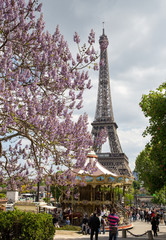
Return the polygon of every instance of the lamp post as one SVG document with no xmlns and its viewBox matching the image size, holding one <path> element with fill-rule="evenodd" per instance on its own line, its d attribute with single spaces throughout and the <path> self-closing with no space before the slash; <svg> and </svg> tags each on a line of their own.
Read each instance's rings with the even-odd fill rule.
<svg viewBox="0 0 166 240">
<path fill-rule="evenodd" d="M 38 181 L 37 186 L 37 195 L 36 202 L 39 202 L 39 191 L 40 185 L 40 181 Z"/>
<path fill-rule="evenodd" d="M 165 195 L 164 206 L 165 208 L 166 206 L 166 186 L 164 186 Z"/>
</svg>

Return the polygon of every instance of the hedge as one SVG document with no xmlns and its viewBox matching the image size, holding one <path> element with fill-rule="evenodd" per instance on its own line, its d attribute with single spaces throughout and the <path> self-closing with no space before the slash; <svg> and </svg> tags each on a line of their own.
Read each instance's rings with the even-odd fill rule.
<svg viewBox="0 0 166 240">
<path fill-rule="evenodd" d="M 38 213 L 38 214 L 30 212 L 25 212 L 18 210 L 13 210 L 15 211 L 0 212 L 0 240 L 53 240 L 53 239 L 55 232 L 55 228 L 53 224 L 53 220 L 51 215 L 50 214 L 42 213 Z"/>
</svg>

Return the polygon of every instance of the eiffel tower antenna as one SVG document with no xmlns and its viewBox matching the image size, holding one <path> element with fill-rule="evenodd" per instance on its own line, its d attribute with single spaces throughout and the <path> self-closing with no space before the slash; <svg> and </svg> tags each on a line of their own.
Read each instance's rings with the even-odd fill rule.
<svg viewBox="0 0 166 240">
<path fill-rule="evenodd" d="M 103 26 L 103 36 L 104 34 L 104 26 L 105 22 L 102 22 Z"/>
<path fill-rule="evenodd" d="M 118 127 L 114 119 L 111 95 L 109 69 L 107 50 L 109 43 L 108 39 L 104 32 L 104 21 L 103 23 L 103 33 L 100 37 L 99 41 L 100 47 L 100 61 L 104 60 L 104 64 L 100 64 L 99 75 L 98 93 L 97 100 L 97 104 L 96 108 L 95 119 L 92 123 L 92 134 L 94 137 L 94 143 L 103 128 L 106 128 L 108 137 L 110 152 L 108 153 L 102 153 L 102 144 L 96 151 L 98 158 L 99 162 L 105 167 L 109 170 L 114 172 L 118 174 L 131 176 L 132 174 L 128 164 L 128 160 L 127 156 L 123 153 L 118 136 L 117 131 Z"/>
</svg>

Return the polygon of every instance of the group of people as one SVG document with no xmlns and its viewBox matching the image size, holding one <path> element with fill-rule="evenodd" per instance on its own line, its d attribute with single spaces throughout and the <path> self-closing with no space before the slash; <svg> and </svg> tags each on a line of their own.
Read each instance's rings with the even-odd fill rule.
<svg viewBox="0 0 166 240">
<path fill-rule="evenodd" d="M 97 212 L 94 212 L 88 220 L 87 216 L 84 217 L 82 223 L 82 229 L 83 233 L 89 233 L 90 235 L 90 240 L 93 240 L 93 236 L 95 235 L 95 240 L 98 240 L 98 234 L 102 233 L 101 232 L 101 228 L 103 230 L 103 234 L 105 234 L 105 227 L 107 224 L 108 221 L 109 229 L 109 240 L 115 240 L 117 239 L 118 231 L 118 224 L 120 220 L 119 218 L 116 214 L 116 209 L 115 208 L 111 209 L 110 208 L 110 213 L 107 217 L 105 216 L 97 215 Z"/>
<path fill-rule="evenodd" d="M 109 240 L 117 240 L 118 232 L 118 224 L 120 220 L 116 213 L 116 209 L 112 208 L 109 213 L 108 216 L 102 215 L 99 213 L 95 212 L 91 215 L 89 219 L 85 215 L 82 222 L 82 230 L 83 234 L 89 233 L 90 235 L 90 240 L 93 240 L 93 236 L 95 235 L 95 240 L 98 240 L 98 234 L 100 234 L 102 230 L 104 235 L 105 233 L 105 226 L 109 224 Z M 143 220 L 148 223 L 151 223 L 154 236 L 157 236 L 157 232 L 159 231 L 159 224 L 161 219 L 163 219 L 166 225 L 166 212 L 158 211 L 160 210 L 156 211 L 155 209 L 146 210 L 138 209 L 133 209 L 133 211 L 129 213 L 133 221 L 139 220 L 143 221 Z"/>
<path fill-rule="evenodd" d="M 111 208 L 109 213 L 108 209 L 102 209 L 102 211 L 101 212 L 99 208 L 89 217 L 85 214 L 81 224 L 82 228 L 82 233 L 85 234 L 90 234 L 90 240 L 93 240 L 93 236 L 95 235 L 95 240 L 98 240 L 98 234 L 102 234 L 101 233 L 105 234 L 105 226 L 109 226 L 109 240 L 117 240 L 118 232 L 118 224 L 120 220 L 116 213 L 116 209 L 115 208 Z M 129 210 L 127 210 L 128 218 L 130 218 L 132 222 L 133 221 L 139 220 L 140 221 L 144 221 L 148 223 L 151 223 L 154 236 L 157 236 L 157 232 L 159 231 L 159 224 L 161 220 L 162 219 L 165 223 L 166 226 L 166 210 L 165 212 L 161 210 L 157 209 L 139 209 L 133 208 Z M 66 225 L 70 225 L 70 221 L 69 217 L 65 217 L 65 223 Z M 54 225 L 58 224 L 58 219 L 54 218 Z"/>
<path fill-rule="evenodd" d="M 99 220 L 100 224 L 99 229 L 98 227 L 98 232 L 100 235 L 102 231 L 104 235 L 105 233 L 105 226 L 107 225 L 107 221 L 106 216 L 101 216 L 101 214 L 97 214 L 95 211 L 95 213 Z M 91 230 L 89 224 L 90 218 L 88 220 L 88 216 L 86 215 L 85 215 L 82 221 L 82 233 L 85 234 L 90 234 Z M 91 218 L 94 214 L 92 212 L 91 216 L 90 216 Z"/>
<path fill-rule="evenodd" d="M 163 220 L 164 211 L 160 209 L 154 209 L 156 208 L 150 209 L 144 209 L 138 208 L 140 209 L 132 208 L 131 211 L 128 211 L 128 216 L 131 220 L 131 222 L 138 221 L 144 221 L 148 223 L 150 223 L 152 219 L 152 217 L 154 214 L 160 218 L 162 218 Z"/>
<path fill-rule="evenodd" d="M 161 220 L 165 222 L 165 226 L 166 224 L 166 212 L 160 209 L 133 209 L 131 213 L 130 212 L 131 220 L 132 221 L 140 221 L 138 220 L 144 221 L 148 223 L 151 223 L 152 227 L 152 229 L 154 236 L 157 236 L 157 232 L 159 231 L 159 225 Z"/>
</svg>

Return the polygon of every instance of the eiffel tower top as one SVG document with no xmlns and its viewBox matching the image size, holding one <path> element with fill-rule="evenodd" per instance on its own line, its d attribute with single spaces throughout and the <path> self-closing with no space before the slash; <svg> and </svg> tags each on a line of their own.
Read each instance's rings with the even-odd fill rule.
<svg viewBox="0 0 166 240">
<path fill-rule="evenodd" d="M 109 121 L 114 122 L 113 110 L 112 106 L 111 95 L 110 85 L 109 68 L 107 52 L 107 48 L 109 44 L 109 42 L 107 37 L 105 34 L 104 27 L 103 29 L 103 33 L 100 37 L 99 39 L 100 49 L 100 62 L 99 77 L 98 94 L 96 111 L 95 116 L 95 121 Z"/>
<path fill-rule="evenodd" d="M 105 35 L 105 31 L 103 26 L 103 33 L 100 37 L 99 42 L 101 51 L 102 50 L 104 50 L 108 47 L 109 43 L 107 36 Z"/>
</svg>

